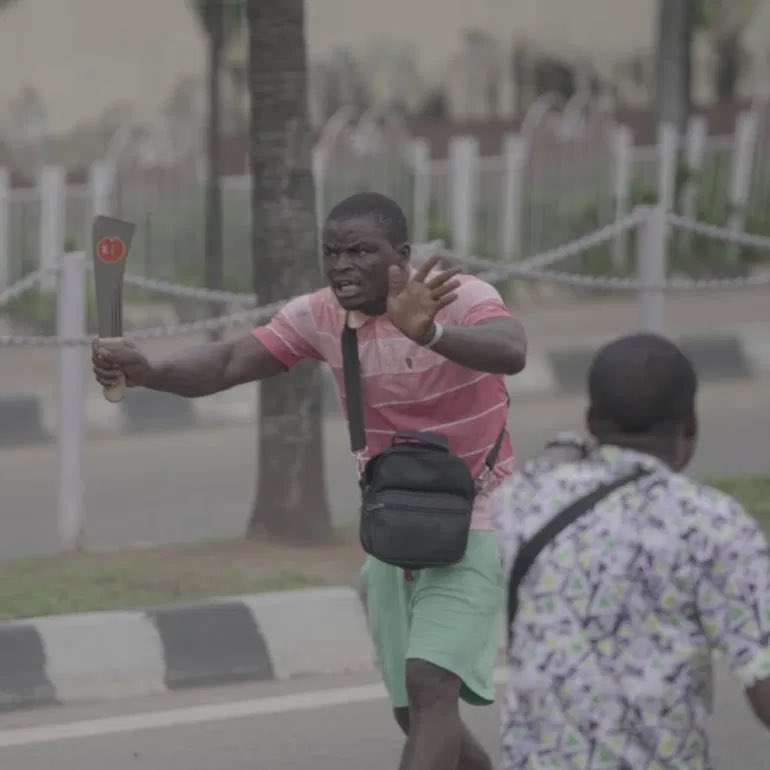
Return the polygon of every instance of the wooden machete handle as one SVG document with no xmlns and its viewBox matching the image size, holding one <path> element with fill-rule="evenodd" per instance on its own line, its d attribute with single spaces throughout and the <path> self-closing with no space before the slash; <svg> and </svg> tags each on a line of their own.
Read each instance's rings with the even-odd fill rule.
<svg viewBox="0 0 770 770">
<path fill-rule="evenodd" d="M 111 386 L 107 386 L 103 387 L 103 394 L 106 400 L 112 403 L 118 403 L 123 400 L 127 387 L 125 381 L 125 376 L 121 370 L 118 382 Z M 123 337 L 113 337 L 111 338 L 100 338 L 99 343 L 107 348 L 120 348 L 124 343 Z"/>
</svg>

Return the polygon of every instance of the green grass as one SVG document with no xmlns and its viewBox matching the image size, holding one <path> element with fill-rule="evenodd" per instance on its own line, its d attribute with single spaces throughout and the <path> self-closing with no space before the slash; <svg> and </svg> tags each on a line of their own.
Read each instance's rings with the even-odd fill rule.
<svg viewBox="0 0 770 770">
<path fill-rule="evenodd" d="M 293 546 L 262 541 L 239 540 L 201 543 L 194 545 L 94 553 L 76 553 L 11 561 L 0 565 L 0 620 L 92 611 L 136 608 L 240 594 L 287 590 L 319 585 L 352 584 L 364 557 L 358 544 L 356 524 L 340 528 L 333 544 L 325 546 Z M 757 519 L 770 537 L 770 475 L 745 477 L 710 478 L 707 482 L 733 496 Z"/>
<path fill-rule="evenodd" d="M 707 479 L 707 483 L 721 490 L 737 499 L 749 513 L 758 520 L 770 538 L 770 475 L 754 475 L 756 476 L 713 478 Z"/>
<path fill-rule="evenodd" d="M 0 565 L 0 620 L 103 610 L 129 609 L 233 595 L 288 590 L 318 585 L 351 583 L 363 559 L 356 540 L 340 535 L 332 546 L 296 547 L 260 541 L 235 540 L 174 547 L 120 550 L 111 552 L 79 553 L 15 560 Z"/>
</svg>

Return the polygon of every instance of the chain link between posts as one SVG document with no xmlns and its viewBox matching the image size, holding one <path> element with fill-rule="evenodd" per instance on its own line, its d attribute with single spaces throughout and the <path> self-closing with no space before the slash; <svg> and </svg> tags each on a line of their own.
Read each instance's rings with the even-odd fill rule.
<svg viewBox="0 0 770 770">
<path fill-rule="evenodd" d="M 0 292 L 0 309 L 9 303 L 20 297 L 35 287 L 41 279 L 48 271 L 43 269 L 39 269 L 29 274 L 11 286 Z"/>
<path fill-rule="evenodd" d="M 674 227 L 708 237 L 713 240 L 717 240 L 751 249 L 762 250 L 770 252 L 770 237 L 740 232 L 686 218 L 675 214 L 667 214 L 667 221 Z"/>
<path fill-rule="evenodd" d="M 634 292 L 645 290 L 675 292 L 762 288 L 770 286 L 770 275 L 722 279 L 699 279 L 673 278 L 659 284 L 643 283 L 631 277 L 586 275 L 572 272 L 548 270 L 551 266 L 609 242 L 637 228 L 645 220 L 645 213 L 638 211 L 593 233 L 519 262 L 506 264 L 476 257 L 461 257 L 443 249 L 437 251 L 442 259 L 479 271 L 476 276 L 493 284 L 516 278 L 524 280 L 549 282 L 579 288 Z M 170 326 L 166 325 L 138 330 L 125 336 L 137 341 L 220 330 L 241 325 L 262 323 L 270 319 L 289 300 L 283 300 L 260 307 L 248 308 L 217 317 Z M 127 285 L 172 296 L 207 301 L 256 306 L 258 299 L 256 294 L 209 290 L 127 274 L 124 279 Z M 770 251 L 770 238 L 732 231 L 669 214 L 667 220 L 669 225 L 716 239 L 750 248 Z M 0 347 L 20 346 L 51 347 L 91 345 L 94 335 L 65 339 L 53 336 L 15 335 L 0 335 Z M 49 270 L 37 270 L 0 293 L 0 308 L 33 288 Z"/>
</svg>

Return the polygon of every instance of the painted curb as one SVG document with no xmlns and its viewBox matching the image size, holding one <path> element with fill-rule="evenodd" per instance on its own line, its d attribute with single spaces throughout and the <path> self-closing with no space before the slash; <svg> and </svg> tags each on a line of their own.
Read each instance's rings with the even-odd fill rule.
<svg viewBox="0 0 770 770">
<path fill-rule="evenodd" d="M 117 434 L 187 429 L 226 424 L 242 424 L 256 419 L 258 407 L 258 385 L 240 387 L 227 392 L 200 399 L 191 399 L 145 390 L 130 391 L 118 407 L 100 398 L 90 398 L 86 405 L 87 429 L 90 434 Z M 736 334 L 682 337 L 678 341 L 691 358 L 702 382 L 752 379 L 770 373 L 770 338 L 767 324 L 757 324 Z M 543 350 L 531 344 L 527 366 L 521 374 L 507 379 L 510 395 L 576 395 L 585 391 L 588 368 L 600 341 L 587 340 L 584 347 L 568 347 Z M 0 448 L 51 441 L 56 435 L 55 405 L 33 395 L 0 395 Z M 342 417 L 340 401 L 330 374 L 324 369 L 322 401 L 325 414 L 332 417 Z"/>
<path fill-rule="evenodd" d="M 163 606 L 139 611 L 87 613 L 0 623 L 0 710 L 13 710 L 70 703 L 145 696 L 197 687 L 206 687 L 249 682 L 284 680 L 299 676 L 339 674 L 376 669 L 376 658 L 360 596 L 353 588 L 332 587 L 227 598 L 199 603 Z"/>
</svg>

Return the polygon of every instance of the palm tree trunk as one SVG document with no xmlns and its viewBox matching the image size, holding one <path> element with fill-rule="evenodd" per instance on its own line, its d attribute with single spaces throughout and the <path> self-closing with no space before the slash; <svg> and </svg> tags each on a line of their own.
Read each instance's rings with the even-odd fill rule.
<svg viewBox="0 0 770 770">
<path fill-rule="evenodd" d="M 308 115 L 306 55 L 304 29 L 304 0 L 248 0 L 251 113 L 250 161 L 253 184 L 252 201 L 254 286 L 262 304 L 310 291 L 320 284 L 312 159 L 312 138 Z M 324 540 L 332 534 L 324 481 L 322 448 L 321 374 L 317 364 L 306 362 L 289 375 L 262 382 L 260 388 L 259 477 L 249 533 L 302 540 Z"/>
<path fill-rule="evenodd" d="M 205 0 L 205 22 L 208 38 L 208 116 L 207 139 L 207 171 L 205 217 L 205 283 L 207 288 L 219 290 L 223 285 L 222 203 L 221 193 L 219 152 L 220 144 L 220 88 L 221 60 L 224 37 L 222 7 L 219 0 Z M 213 302 L 210 306 L 211 315 L 215 317 L 221 314 L 221 303 Z M 209 334 L 210 339 L 217 339 L 222 335 L 218 330 Z"/>
<path fill-rule="evenodd" d="M 675 125 L 681 135 L 685 134 L 691 106 L 691 54 L 695 15 L 694 0 L 659 0 L 658 25 L 657 74 L 657 113 L 659 122 L 667 122 Z"/>
</svg>

